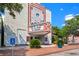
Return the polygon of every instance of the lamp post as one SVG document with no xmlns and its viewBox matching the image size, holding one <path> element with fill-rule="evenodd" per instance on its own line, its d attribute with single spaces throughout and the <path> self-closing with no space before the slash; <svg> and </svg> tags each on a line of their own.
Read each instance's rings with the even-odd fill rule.
<svg viewBox="0 0 79 59">
<path fill-rule="evenodd" d="M 3 48 L 4 44 L 4 27 L 3 23 L 4 19 L 4 15 L 0 12 L 1 16 L 1 45 Z"/>
</svg>

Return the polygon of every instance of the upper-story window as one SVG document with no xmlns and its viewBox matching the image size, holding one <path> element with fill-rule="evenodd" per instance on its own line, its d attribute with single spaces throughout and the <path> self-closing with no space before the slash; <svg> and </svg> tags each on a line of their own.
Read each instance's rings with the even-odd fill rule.
<svg viewBox="0 0 79 59">
<path fill-rule="evenodd" d="M 36 16 L 39 17 L 39 13 L 36 13 Z"/>
</svg>

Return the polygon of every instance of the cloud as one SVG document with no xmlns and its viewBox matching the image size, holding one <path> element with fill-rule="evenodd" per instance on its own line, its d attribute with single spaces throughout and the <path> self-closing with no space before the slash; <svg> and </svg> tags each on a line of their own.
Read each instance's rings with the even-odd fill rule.
<svg viewBox="0 0 79 59">
<path fill-rule="evenodd" d="M 59 9 L 62 11 L 65 9 L 61 8 Z"/>
<path fill-rule="evenodd" d="M 65 20 L 69 20 L 75 17 L 74 16 L 73 14 L 69 14 L 65 16 Z"/>
<path fill-rule="evenodd" d="M 79 15 L 79 14 L 75 14 L 78 15 Z"/>
<path fill-rule="evenodd" d="M 62 24 L 62 26 L 65 26 L 65 24 Z"/>
</svg>

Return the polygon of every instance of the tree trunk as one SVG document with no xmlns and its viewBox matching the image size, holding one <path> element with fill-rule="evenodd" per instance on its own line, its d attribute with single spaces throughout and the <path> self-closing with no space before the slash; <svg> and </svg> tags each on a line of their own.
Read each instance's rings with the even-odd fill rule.
<svg viewBox="0 0 79 59">
<path fill-rule="evenodd" d="M 4 44 L 4 31 L 3 20 L 1 18 L 1 45 L 3 48 Z"/>
<path fill-rule="evenodd" d="M 68 37 L 66 35 L 66 45 L 68 42 Z"/>
<path fill-rule="evenodd" d="M 74 34 L 72 37 L 72 44 L 75 44 Z"/>
</svg>

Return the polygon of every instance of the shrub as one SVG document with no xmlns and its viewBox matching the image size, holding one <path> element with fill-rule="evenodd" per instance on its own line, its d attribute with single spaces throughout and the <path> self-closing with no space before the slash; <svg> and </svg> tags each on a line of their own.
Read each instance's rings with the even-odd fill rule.
<svg viewBox="0 0 79 59">
<path fill-rule="evenodd" d="M 52 42 L 55 44 L 57 44 L 57 41 Z"/>
<path fill-rule="evenodd" d="M 57 44 L 58 38 L 58 36 L 56 35 L 54 35 L 54 37 L 53 41 L 54 39 L 53 43 L 56 44 Z"/>
<path fill-rule="evenodd" d="M 39 40 L 37 39 L 32 39 L 30 42 L 30 48 L 41 48 L 41 45 Z"/>
</svg>

